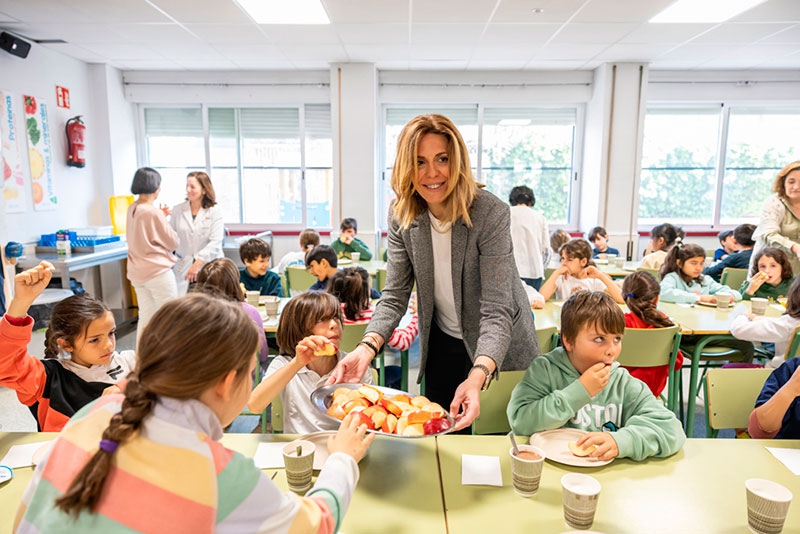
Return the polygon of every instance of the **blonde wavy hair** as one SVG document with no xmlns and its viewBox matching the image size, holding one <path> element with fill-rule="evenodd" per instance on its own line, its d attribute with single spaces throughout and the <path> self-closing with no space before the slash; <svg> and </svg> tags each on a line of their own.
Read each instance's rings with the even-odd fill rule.
<svg viewBox="0 0 800 534">
<path fill-rule="evenodd" d="M 418 177 L 417 159 L 420 140 L 427 134 L 441 134 L 447 139 L 447 149 L 450 166 L 450 176 L 447 183 L 444 222 L 454 222 L 461 217 L 468 226 L 472 226 L 469 211 L 477 193 L 477 189 L 483 185 L 476 182 L 470 167 L 467 148 L 460 133 L 450 119 L 440 114 L 419 115 L 407 123 L 399 136 L 397 154 L 392 175 L 392 188 L 397 198 L 393 207 L 393 218 L 403 228 L 407 228 L 413 220 L 427 209 L 426 201 L 417 193 L 415 185 Z"/>
</svg>

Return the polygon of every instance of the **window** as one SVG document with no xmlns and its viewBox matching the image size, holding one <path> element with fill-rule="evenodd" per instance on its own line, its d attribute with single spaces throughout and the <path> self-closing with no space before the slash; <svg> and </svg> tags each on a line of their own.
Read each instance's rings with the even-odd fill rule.
<svg viewBox="0 0 800 534">
<path fill-rule="evenodd" d="M 333 187 L 331 121 L 329 105 L 306 105 L 301 107 L 259 108 L 242 108 L 202 107 L 181 109 L 163 108 L 148 108 L 144 110 L 145 132 L 148 164 L 161 172 L 168 186 L 162 186 L 162 201 L 175 205 L 184 198 L 185 176 L 191 170 L 203 170 L 208 166 L 225 222 L 256 224 L 284 224 L 296 227 L 328 227 L 332 224 L 330 211 Z M 175 118 L 183 119 L 179 125 Z"/>
<path fill-rule="evenodd" d="M 639 225 L 648 228 L 666 221 L 689 226 L 737 225 L 747 222 L 757 223 L 763 202 L 770 194 L 773 181 L 778 170 L 796 158 L 797 146 L 792 129 L 800 116 L 800 109 L 757 108 L 716 105 L 703 107 L 678 109 L 653 107 L 648 109 L 645 121 L 640 192 Z"/>
<path fill-rule="evenodd" d="M 438 113 L 448 116 L 460 131 L 468 150 L 471 164 L 476 180 L 485 184 L 485 188 L 506 202 L 511 188 L 517 185 L 529 185 L 536 193 L 536 209 L 541 210 L 551 224 L 576 225 L 571 219 L 573 169 L 577 167 L 575 160 L 575 143 L 578 120 L 578 108 L 500 108 L 475 105 L 457 108 L 387 107 L 385 117 L 384 174 L 385 208 L 394 196 L 391 186 L 391 174 L 396 152 L 397 140 L 404 125 L 415 116 L 426 113 Z"/>
</svg>

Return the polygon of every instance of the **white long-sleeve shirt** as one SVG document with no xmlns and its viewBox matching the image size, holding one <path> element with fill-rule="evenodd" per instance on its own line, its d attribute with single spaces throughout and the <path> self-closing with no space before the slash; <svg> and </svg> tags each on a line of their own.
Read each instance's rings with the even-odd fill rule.
<svg viewBox="0 0 800 534">
<path fill-rule="evenodd" d="M 741 315 L 735 318 L 731 325 L 731 332 L 734 337 L 746 341 L 775 342 L 775 357 L 784 358 L 793 332 L 800 324 L 800 319 L 785 314 L 778 318 L 758 317 L 751 321 L 747 315 Z"/>
<path fill-rule="evenodd" d="M 511 206 L 510 231 L 514 249 L 514 257 L 521 278 L 542 278 L 544 274 L 543 254 L 549 243 L 549 235 L 547 222 L 542 214 L 525 205 Z"/>
</svg>

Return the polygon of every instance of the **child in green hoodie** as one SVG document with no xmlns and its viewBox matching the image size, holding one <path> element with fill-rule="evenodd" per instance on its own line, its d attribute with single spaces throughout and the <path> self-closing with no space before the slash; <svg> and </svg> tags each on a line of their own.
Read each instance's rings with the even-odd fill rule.
<svg viewBox="0 0 800 534">
<path fill-rule="evenodd" d="M 622 347 L 622 337 L 625 329 L 624 314 L 613 298 L 604 292 L 578 291 L 563 304 L 561 316 L 561 334 L 564 345 L 534 360 L 521 381 L 513 390 L 507 410 L 510 426 L 516 434 L 527 435 L 546 430 L 567 427 L 589 431 L 575 443 L 584 448 L 596 447 L 589 455 L 601 461 L 626 456 L 637 461 L 651 456 L 664 457 L 672 455 L 680 449 L 686 438 L 680 422 L 650 391 L 644 383 L 634 378 L 616 362 Z"/>
</svg>

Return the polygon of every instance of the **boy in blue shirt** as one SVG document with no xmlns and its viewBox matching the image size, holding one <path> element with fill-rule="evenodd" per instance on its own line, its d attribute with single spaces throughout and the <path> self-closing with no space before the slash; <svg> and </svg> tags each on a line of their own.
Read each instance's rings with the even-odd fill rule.
<svg viewBox="0 0 800 534">
<path fill-rule="evenodd" d="M 608 235 L 605 228 L 598 226 L 593 228 L 589 234 L 588 239 L 594 246 L 593 253 L 593 257 L 597 259 L 601 255 L 606 255 L 610 254 L 619 256 L 619 250 L 608 246 Z"/>
<path fill-rule="evenodd" d="M 755 242 L 752 238 L 752 236 L 756 228 L 754 224 L 743 224 L 736 227 L 733 231 L 733 241 L 736 252 L 727 255 L 722 260 L 711 266 L 704 268 L 703 274 L 712 277 L 715 281 L 720 282 L 722 273 L 725 268 L 748 269 Z"/>
<path fill-rule="evenodd" d="M 312 290 L 325 291 L 329 281 L 338 270 L 338 258 L 336 252 L 331 246 L 325 245 L 318 245 L 309 252 L 306 257 L 306 267 L 310 272 L 314 276 L 319 280 L 308 289 Z M 379 299 L 382 295 L 373 288 L 371 288 L 370 299 Z"/>
<path fill-rule="evenodd" d="M 251 238 L 240 246 L 239 250 L 240 258 L 246 267 L 240 270 L 240 281 L 248 291 L 259 291 L 261 295 L 283 296 L 280 278 L 278 274 L 268 270 L 271 253 L 270 244 L 259 238 Z"/>
</svg>

